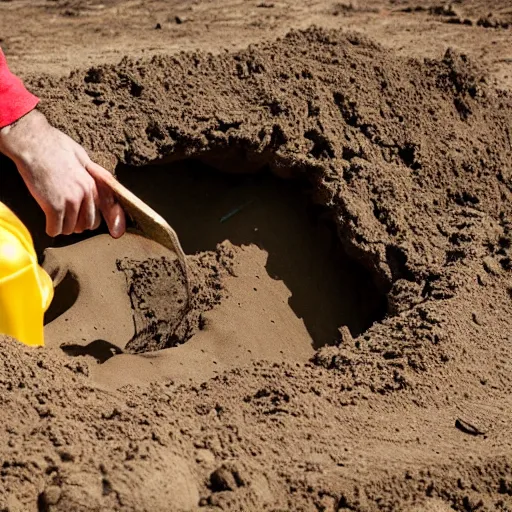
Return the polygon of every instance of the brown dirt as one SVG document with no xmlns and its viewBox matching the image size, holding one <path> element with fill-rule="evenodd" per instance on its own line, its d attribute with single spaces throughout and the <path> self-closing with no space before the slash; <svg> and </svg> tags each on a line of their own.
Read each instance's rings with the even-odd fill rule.
<svg viewBox="0 0 512 512">
<path fill-rule="evenodd" d="M 3 412 L 0 511 L 324 510 L 512 511 L 512 224 L 512 98 L 510 94 L 510 8 L 506 2 L 457 2 L 451 5 L 406 2 L 292 5 L 286 2 L 198 3 L 168 3 L 50 3 L 23 7 L 55 22 L 56 30 L 34 43 L 26 43 L 30 34 L 40 34 L 43 24 L 30 22 L 18 33 L 25 46 L 16 43 L 14 25 L 23 12 L 15 3 L 2 4 L 1 30 L 9 53 L 27 61 L 30 87 L 43 98 L 42 108 L 53 122 L 85 146 L 177 227 L 195 274 L 194 310 L 183 320 L 179 313 L 182 285 L 171 254 L 134 234 L 113 242 L 105 234 L 46 251 L 45 267 L 64 278 L 46 326 L 47 348 L 35 351 L 6 339 L 1 343 L 0 396 Z M 33 229 L 39 251 L 56 243 L 38 234 L 42 217 L 25 196 L 10 164 L 2 159 L 2 196 Z M 360 35 L 330 29 L 334 25 L 359 29 L 386 43 L 388 49 Z M 99 37 L 90 50 L 73 52 L 92 29 Z M 293 31 L 278 41 L 272 38 L 315 21 L 326 28 Z M 214 52 L 173 53 L 181 43 Z M 255 42 L 259 45 L 225 54 L 221 48 Z M 117 50 L 129 56 L 112 65 Z M 82 68 L 63 77 L 72 62 Z M 454 42 L 471 57 L 445 46 Z M 118 42 L 110 32 L 126 28 Z M 47 65 L 53 75 L 35 76 Z"/>
</svg>

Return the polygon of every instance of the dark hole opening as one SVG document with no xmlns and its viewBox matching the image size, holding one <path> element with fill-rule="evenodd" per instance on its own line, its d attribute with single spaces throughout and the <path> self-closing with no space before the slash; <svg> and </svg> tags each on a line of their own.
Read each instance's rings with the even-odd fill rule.
<svg viewBox="0 0 512 512">
<path fill-rule="evenodd" d="M 308 186 L 296 179 L 286 180 L 276 177 L 267 170 L 250 174 L 221 172 L 194 159 L 171 164 L 140 167 L 119 166 L 116 171 L 119 178 L 124 184 L 165 218 L 177 232 L 186 254 L 214 251 L 218 244 L 226 240 L 237 246 L 255 245 L 269 254 L 265 269 L 271 278 L 283 281 L 291 293 L 288 304 L 298 318 L 303 320 L 316 348 L 339 340 L 339 327 L 346 324 L 354 337 L 385 316 L 385 299 L 377 290 L 368 272 L 344 253 L 326 208 L 313 204 Z"/>
<path fill-rule="evenodd" d="M 310 185 L 297 179 L 287 180 L 278 178 L 265 169 L 257 173 L 221 172 L 194 159 L 175 163 L 142 167 L 117 166 L 116 172 L 120 180 L 166 219 L 178 233 L 186 254 L 215 250 L 216 245 L 226 240 L 238 246 L 253 244 L 268 253 L 266 269 L 270 277 L 283 281 L 291 293 L 288 304 L 298 318 L 303 320 L 316 348 L 340 340 L 339 327 L 346 325 L 355 337 L 385 316 L 387 298 L 376 289 L 369 272 L 361 265 L 347 256 L 342 249 L 333 222 L 327 209 L 312 202 Z M 39 257 L 45 248 L 69 245 L 106 231 L 104 224 L 98 231 L 52 239 L 46 235 L 44 215 L 29 193 L 12 163 L 0 155 L 2 182 L 0 189 L 0 199 L 15 211 L 31 232 Z M 70 308 L 75 302 L 79 293 L 78 282 L 69 273 L 55 290 L 55 299 L 45 317 L 45 323 L 49 323 Z"/>
</svg>

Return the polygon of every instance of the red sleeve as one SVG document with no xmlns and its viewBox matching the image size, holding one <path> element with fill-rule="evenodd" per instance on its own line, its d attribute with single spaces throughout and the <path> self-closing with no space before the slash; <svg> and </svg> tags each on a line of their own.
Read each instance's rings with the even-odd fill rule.
<svg viewBox="0 0 512 512">
<path fill-rule="evenodd" d="M 27 91 L 20 79 L 11 73 L 7 65 L 6 59 L 0 48 L 0 129 L 14 122 L 35 108 L 39 99 Z"/>
</svg>

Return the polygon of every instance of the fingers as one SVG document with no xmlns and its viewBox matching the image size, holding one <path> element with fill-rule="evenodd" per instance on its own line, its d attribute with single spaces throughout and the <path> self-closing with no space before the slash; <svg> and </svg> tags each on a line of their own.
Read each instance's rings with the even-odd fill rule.
<svg viewBox="0 0 512 512">
<path fill-rule="evenodd" d="M 51 126 L 44 117 L 36 116 L 36 122 L 26 125 L 27 135 L 22 137 L 21 152 L 12 156 L 29 190 L 46 215 L 46 231 L 51 237 L 98 228 L 102 214 L 106 221 L 112 237 L 120 237 L 125 231 L 126 225 L 125 215 L 109 186 L 105 184 L 105 180 L 112 177 L 106 170 L 91 161 L 84 148 L 62 132 Z M 32 119 L 34 115 L 26 115 L 23 120 Z"/>
<path fill-rule="evenodd" d="M 81 233 L 86 230 L 93 230 L 100 226 L 101 218 L 98 206 L 98 194 L 95 182 L 91 179 L 92 183 L 89 190 L 85 194 L 82 201 L 78 218 L 74 231 L 76 233 Z"/>
<path fill-rule="evenodd" d="M 42 206 L 46 217 L 46 233 L 51 237 L 56 237 L 62 233 L 64 218 L 64 209 L 55 209 L 50 207 Z"/>
<path fill-rule="evenodd" d="M 95 221 L 91 229 L 91 230 L 95 230 L 98 229 L 101 223 L 102 218 L 101 213 L 98 207 L 98 206 L 95 205 L 96 209 Z"/>
<path fill-rule="evenodd" d="M 86 230 L 95 229 L 98 227 L 101 221 L 101 215 L 98 206 L 98 194 L 95 182 L 90 175 L 84 172 L 83 179 L 79 182 L 74 184 L 70 191 L 65 194 L 62 207 L 59 203 L 41 205 L 46 215 L 46 230 L 49 236 L 68 235 L 74 233 L 81 233 Z"/>
<path fill-rule="evenodd" d="M 62 234 L 67 235 L 74 233 L 81 233 L 86 230 L 93 230 L 99 227 L 102 215 L 105 220 L 112 238 L 120 238 L 126 232 L 126 220 L 124 211 L 117 201 L 114 193 L 108 183 L 113 177 L 102 167 L 89 160 L 83 166 L 81 172 L 75 171 L 73 181 L 65 192 L 61 189 L 60 193 L 55 195 L 52 202 L 40 201 L 41 206 L 46 216 L 46 230 L 49 236 L 54 237 Z M 56 190 L 54 182 L 52 190 Z"/>
<path fill-rule="evenodd" d="M 107 183 L 111 176 L 109 172 L 94 162 L 90 161 L 86 166 L 87 170 L 95 180 L 98 193 L 98 201 L 99 207 L 108 227 L 110 233 L 113 238 L 119 238 L 126 232 L 126 220 L 124 211 L 117 201 L 114 193 Z"/>
<path fill-rule="evenodd" d="M 102 209 L 103 218 L 104 217 L 108 227 L 110 233 L 113 238 L 119 238 L 125 233 L 126 229 L 126 223 L 125 214 L 122 208 L 117 202 L 107 208 Z"/>
</svg>

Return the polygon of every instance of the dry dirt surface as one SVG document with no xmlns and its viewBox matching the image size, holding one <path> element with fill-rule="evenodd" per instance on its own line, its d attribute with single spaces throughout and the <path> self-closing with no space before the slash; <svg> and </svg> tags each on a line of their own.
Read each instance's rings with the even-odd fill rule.
<svg viewBox="0 0 512 512">
<path fill-rule="evenodd" d="M 0 195 L 30 227 L 45 267 L 60 282 L 45 324 L 46 348 L 31 349 L 4 337 L 0 345 L 0 508 L 1 512 L 178 511 L 512 511 L 512 8 L 507 1 L 411 2 L 161 2 L 12 1 L 0 3 L 0 39 L 10 62 L 42 100 L 41 108 L 54 124 L 83 144 L 95 157 L 171 222 L 182 240 L 193 277 L 192 308 L 184 310 L 183 279 L 173 254 L 132 232 L 115 242 L 105 234 L 51 241 L 40 233 L 45 223 L 9 161 L 0 159 Z"/>
</svg>

